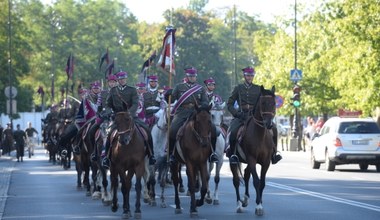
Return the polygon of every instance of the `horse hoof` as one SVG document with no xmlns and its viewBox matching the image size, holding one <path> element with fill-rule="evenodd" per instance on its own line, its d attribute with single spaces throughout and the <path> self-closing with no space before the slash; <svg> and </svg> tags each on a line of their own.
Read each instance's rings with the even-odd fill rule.
<svg viewBox="0 0 380 220">
<path fill-rule="evenodd" d="M 181 214 L 182 212 L 182 210 L 180 209 L 175 209 L 175 214 Z"/>
<path fill-rule="evenodd" d="M 117 212 L 118 208 L 118 205 L 115 205 L 111 207 L 111 211 L 113 212 Z"/>
<path fill-rule="evenodd" d="M 141 219 L 142 217 L 141 211 L 140 213 L 136 213 L 136 211 L 134 217 L 136 219 Z"/>
<path fill-rule="evenodd" d="M 185 191 L 184 187 L 179 187 L 179 191 L 180 193 L 184 193 Z"/>
<path fill-rule="evenodd" d="M 148 198 L 144 198 L 143 201 L 145 203 L 149 203 L 149 199 Z"/>
<path fill-rule="evenodd" d="M 219 200 L 214 200 L 213 203 L 213 205 L 219 205 L 219 203 L 220 205 Z"/>
<path fill-rule="evenodd" d="M 256 208 L 255 210 L 255 214 L 258 216 L 263 216 L 264 212 L 265 211 L 261 208 Z"/>
<path fill-rule="evenodd" d="M 166 203 L 161 203 L 161 208 L 167 208 L 167 207 Z"/>
<path fill-rule="evenodd" d="M 156 201 L 152 201 L 151 203 L 150 201 L 150 205 L 153 207 L 156 207 L 157 205 Z"/>
<path fill-rule="evenodd" d="M 238 207 L 236 211 L 238 213 L 243 213 L 243 208 L 242 207 Z"/>
<path fill-rule="evenodd" d="M 205 202 L 208 204 L 211 204 L 212 203 L 212 199 L 210 198 L 205 198 Z"/>
<path fill-rule="evenodd" d="M 197 218 L 198 216 L 198 212 L 196 211 L 194 211 L 190 213 L 190 217 L 193 218 Z"/>
</svg>

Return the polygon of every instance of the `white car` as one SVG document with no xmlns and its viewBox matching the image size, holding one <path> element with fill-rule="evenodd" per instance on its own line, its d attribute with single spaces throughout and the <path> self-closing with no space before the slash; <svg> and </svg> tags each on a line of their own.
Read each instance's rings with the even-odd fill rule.
<svg viewBox="0 0 380 220">
<path fill-rule="evenodd" d="M 359 164 L 360 170 L 367 170 L 369 165 L 376 165 L 376 172 L 380 172 L 380 129 L 376 123 L 372 118 L 347 118 L 333 117 L 326 121 L 319 134 L 315 135 L 311 143 L 311 164 L 313 169 L 319 169 L 321 163 L 326 163 L 326 167 L 327 171 L 334 171 L 336 165 L 345 164 Z"/>
</svg>

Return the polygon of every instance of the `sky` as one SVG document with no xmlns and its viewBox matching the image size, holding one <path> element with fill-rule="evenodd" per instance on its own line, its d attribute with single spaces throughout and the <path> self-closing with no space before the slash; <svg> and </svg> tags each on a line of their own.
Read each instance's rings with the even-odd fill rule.
<svg viewBox="0 0 380 220">
<path fill-rule="evenodd" d="M 209 0 L 209 2 L 204 9 L 208 10 L 228 8 L 232 8 L 235 3 L 238 11 L 245 11 L 249 16 L 258 15 L 261 20 L 268 22 L 274 22 L 274 15 L 286 15 L 294 17 L 294 6 L 295 0 Z M 162 15 L 165 10 L 171 8 L 187 7 L 190 0 L 123 0 L 127 8 L 141 21 L 145 21 L 148 23 L 158 22 L 160 23 L 165 21 Z M 306 3 L 311 5 L 313 3 L 318 2 L 315 0 L 297 0 L 297 4 L 301 3 L 302 4 Z"/>
</svg>

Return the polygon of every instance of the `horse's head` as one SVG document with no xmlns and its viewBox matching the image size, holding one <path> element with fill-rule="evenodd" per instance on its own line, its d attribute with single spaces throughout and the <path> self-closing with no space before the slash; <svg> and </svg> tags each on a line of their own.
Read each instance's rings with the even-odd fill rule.
<svg viewBox="0 0 380 220">
<path fill-rule="evenodd" d="M 160 109 L 159 111 L 155 113 L 155 117 L 159 118 L 158 119 L 156 124 L 158 128 L 163 129 L 167 129 L 168 121 L 168 106 L 167 102 L 163 100 L 160 105 Z"/>
<path fill-rule="evenodd" d="M 195 108 L 196 111 L 194 115 L 194 127 L 195 133 L 199 141 L 202 146 L 207 146 L 212 143 L 211 142 L 211 138 L 212 118 L 210 111 L 212 104 L 208 105 L 204 105 L 200 106 L 196 105 Z"/>
<path fill-rule="evenodd" d="M 262 85 L 260 90 L 261 90 L 259 99 L 258 103 L 259 113 L 262 119 L 263 126 L 268 129 L 271 129 L 273 126 L 273 119 L 276 113 L 275 94 L 275 87 L 273 86 L 271 90 L 267 90 Z"/>
<path fill-rule="evenodd" d="M 131 135 L 133 130 L 134 123 L 131 114 L 127 111 L 124 112 L 119 112 L 115 114 L 115 120 L 114 120 L 117 130 L 119 137 L 119 143 L 123 145 L 128 145 L 131 139 Z"/>
</svg>

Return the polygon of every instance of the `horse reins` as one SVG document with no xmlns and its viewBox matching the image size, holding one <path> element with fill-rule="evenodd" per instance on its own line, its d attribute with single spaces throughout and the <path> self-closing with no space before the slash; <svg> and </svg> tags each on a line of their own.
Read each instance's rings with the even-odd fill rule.
<svg viewBox="0 0 380 220">
<path fill-rule="evenodd" d="M 254 117 L 256 116 L 253 114 L 252 117 L 253 118 L 255 123 L 261 127 L 265 128 L 264 127 L 264 121 L 262 120 L 260 120 Z M 261 109 L 261 104 L 260 107 L 260 114 L 263 119 L 263 115 L 268 114 L 273 116 L 274 118 L 275 114 L 274 112 L 262 112 Z M 258 100 L 260 100 L 262 98 L 273 97 L 269 95 L 264 95 L 266 96 L 260 96 Z"/>
</svg>

